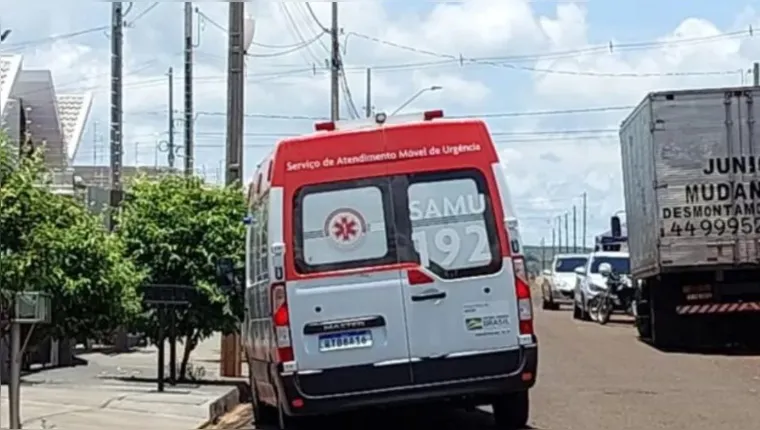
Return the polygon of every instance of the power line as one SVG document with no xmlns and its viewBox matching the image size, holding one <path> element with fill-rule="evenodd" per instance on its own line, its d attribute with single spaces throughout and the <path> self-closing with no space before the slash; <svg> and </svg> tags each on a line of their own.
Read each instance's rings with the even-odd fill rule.
<svg viewBox="0 0 760 430">
<path fill-rule="evenodd" d="M 279 4 L 280 8 L 284 15 L 288 26 L 288 30 L 295 39 L 299 40 L 304 41 L 305 39 L 298 26 L 293 16 L 290 12 L 287 6 L 288 4 L 285 2 Z M 310 46 L 305 50 L 315 63 L 310 63 L 310 61 L 302 52 L 301 54 L 308 64 L 318 64 L 322 62 Z"/>
<path fill-rule="evenodd" d="M 630 110 L 636 107 L 631 105 L 629 106 L 611 106 L 584 108 L 575 109 L 555 110 L 533 111 L 485 113 L 469 115 L 461 115 L 447 116 L 450 118 L 469 118 L 473 117 L 480 118 L 497 118 L 520 117 L 538 116 L 561 115 L 587 113 L 594 113 L 620 111 Z"/>
<path fill-rule="evenodd" d="M 567 141 L 587 141 L 592 139 L 598 141 L 618 142 L 615 136 L 604 136 L 596 135 L 580 136 L 576 135 L 574 136 L 559 136 L 535 138 L 518 138 L 494 139 L 494 144 L 504 145 L 512 143 L 541 143 Z"/>
<path fill-rule="evenodd" d="M 533 72 L 552 74 L 581 76 L 631 78 L 704 76 L 723 75 L 732 75 L 740 72 L 736 70 L 710 71 L 678 72 L 640 73 L 633 72 L 617 73 L 595 72 L 587 72 L 571 70 L 561 70 L 519 65 L 490 60 L 486 57 L 467 57 L 461 54 L 457 55 L 447 54 L 429 50 L 414 47 L 356 32 L 350 32 L 347 36 L 353 36 L 377 43 L 412 52 L 419 54 L 437 57 L 459 62 L 461 67 L 468 63 L 478 63 L 503 68 Z M 751 28 L 748 33 L 750 37 L 754 34 Z"/>
<path fill-rule="evenodd" d="M 348 81 L 345 74 L 340 69 L 339 74 L 341 81 L 341 86 L 343 90 L 343 95 L 348 107 L 349 112 L 353 119 L 359 118 L 362 116 L 359 112 L 353 99 L 350 89 Z M 342 56 L 338 51 L 339 64 L 343 65 L 343 60 Z"/>
<path fill-rule="evenodd" d="M 141 11 L 135 18 L 130 21 L 126 23 L 126 26 L 131 27 L 132 26 L 139 20 L 145 16 L 160 4 L 160 2 L 153 2 L 153 3 Z"/>
<path fill-rule="evenodd" d="M 284 56 L 303 49 L 308 47 L 318 41 L 325 35 L 319 34 L 312 38 L 305 41 L 301 44 L 289 49 L 284 50 L 276 53 L 245 54 L 249 57 L 264 58 L 268 58 Z"/>
<path fill-rule="evenodd" d="M 496 131 L 489 133 L 493 136 L 503 136 L 507 135 L 512 136 L 523 136 L 546 135 L 569 134 L 601 134 L 618 133 L 618 129 L 573 129 L 563 130 L 558 130 L 525 131 L 503 132 Z"/>
<path fill-rule="evenodd" d="M 81 30 L 69 33 L 60 34 L 38 39 L 6 44 L 3 45 L 4 48 L 24 48 L 52 43 L 62 40 L 73 38 L 84 35 L 93 33 L 106 31 L 110 29 L 110 26 L 100 26 Z"/>
<path fill-rule="evenodd" d="M 597 107 L 593 107 L 573 109 L 553 110 L 529 111 L 498 112 L 450 115 L 445 115 L 445 118 L 465 119 L 468 118 L 497 118 L 520 117 L 581 114 L 592 113 L 599 113 L 633 109 L 636 106 L 601 106 Z M 264 113 L 246 114 L 247 117 L 265 119 L 299 120 L 322 121 L 329 119 L 325 117 L 306 115 L 268 114 Z M 225 112 L 211 111 L 203 111 L 198 114 L 212 116 L 225 115 Z"/>
<path fill-rule="evenodd" d="M 719 41 L 752 37 L 754 32 L 751 26 L 748 30 L 737 31 L 716 35 L 687 38 L 672 40 L 644 41 L 623 43 L 616 43 L 611 41 L 606 44 L 584 48 L 536 54 L 484 57 L 483 60 L 517 62 L 547 60 L 570 58 L 583 55 L 635 51 L 662 47 L 675 46 L 694 45 Z"/>
<path fill-rule="evenodd" d="M 247 56 L 261 58 L 267 58 L 284 56 L 308 47 L 318 41 L 324 34 L 319 34 L 314 37 L 307 40 L 303 38 L 297 43 L 285 45 L 270 45 L 254 42 L 251 43 L 252 45 L 264 48 L 277 49 L 284 49 L 282 52 L 272 53 L 247 54 Z M 199 8 L 195 8 L 196 12 L 204 21 L 209 23 L 226 34 L 228 30 L 223 26 L 204 13 Z"/>
<path fill-rule="evenodd" d="M 318 17 L 316 15 L 310 3 L 310 2 L 307 1 L 303 3 L 306 7 L 310 16 L 317 25 L 321 28 L 324 33 L 328 33 L 330 31 L 326 26 L 322 24 Z"/>
</svg>

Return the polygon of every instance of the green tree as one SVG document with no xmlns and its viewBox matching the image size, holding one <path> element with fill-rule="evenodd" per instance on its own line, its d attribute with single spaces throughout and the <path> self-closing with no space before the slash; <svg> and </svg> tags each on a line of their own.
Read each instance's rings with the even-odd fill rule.
<svg viewBox="0 0 760 430">
<path fill-rule="evenodd" d="M 91 214 L 79 203 L 71 197 L 53 194 L 46 185 L 47 175 L 38 151 L 19 158 L 17 150 L 4 136 L 0 136 L 0 291 L 7 304 L 16 291 L 41 291 L 50 294 L 53 306 L 52 324 L 43 326 L 38 329 L 57 338 L 85 338 L 111 331 L 118 326 L 132 321 L 141 312 L 137 289 L 143 276 L 130 261 L 125 259 L 122 245 L 117 237 L 105 230 L 101 219 Z"/>
<path fill-rule="evenodd" d="M 118 230 L 130 256 L 147 274 L 147 283 L 155 285 L 177 285 L 191 287 L 194 291 L 189 308 L 177 310 L 176 327 L 185 344 L 184 353 L 180 365 L 179 378 L 185 378 L 191 352 L 201 340 L 218 331 L 228 334 L 238 330 L 239 317 L 242 313 L 242 299 L 239 294 L 229 294 L 218 288 L 216 280 L 216 264 L 219 258 L 230 257 L 238 264 L 243 263 L 245 230 L 243 219 L 245 212 L 245 199 L 240 189 L 235 187 L 214 187 L 204 183 L 200 178 L 170 175 L 157 179 L 139 178 L 133 183 L 118 220 Z M 155 311 L 144 314 L 141 329 L 155 339 L 158 327 L 158 319 Z"/>
</svg>

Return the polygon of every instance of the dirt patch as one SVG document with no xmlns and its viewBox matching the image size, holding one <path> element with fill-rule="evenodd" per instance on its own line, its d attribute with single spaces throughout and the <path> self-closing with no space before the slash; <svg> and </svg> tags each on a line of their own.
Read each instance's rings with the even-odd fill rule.
<svg viewBox="0 0 760 430">
<path fill-rule="evenodd" d="M 206 428 L 213 429 L 238 429 L 251 428 L 253 417 L 252 408 L 250 404 L 239 404 L 230 411 L 222 416 L 217 423 Z"/>
</svg>

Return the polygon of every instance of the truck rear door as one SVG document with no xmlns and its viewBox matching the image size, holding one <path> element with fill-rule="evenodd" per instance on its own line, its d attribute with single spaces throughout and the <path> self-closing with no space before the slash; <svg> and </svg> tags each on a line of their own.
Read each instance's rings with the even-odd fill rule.
<svg viewBox="0 0 760 430">
<path fill-rule="evenodd" d="M 392 184 L 400 208 L 408 208 L 407 221 L 410 226 L 410 235 L 420 265 L 403 274 L 403 298 L 406 309 L 414 384 L 422 384 L 507 374 L 515 371 L 519 366 L 518 317 L 512 262 L 501 254 L 497 224 L 501 217 L 496 216 L 491 202 L 500 195 L 491 189 L 485 173 L 479 169 L 469 168 L 406 175 Z"/>
<path fill-rule="evenodd" d="M 393 209 L 390 180 L 376 169 L 383 169 L 382 164 L 371 167 L 374 177 L 302 186 L 293 192 L 294 262 L 302 278 L 288 282 L 287 288 L 294 353 L 299 385 L 306 395 L 323 396 L 407 386 L 411 384 L 410 358 L 404 304 L 404 289 L 398 268 L 391 268 L 399 262 L 395 213 Z M 366 134 L 363 139 L 372 139 L 374 134 Z"/>
<path fill-rule="evenodd" d="M 671 95 L 656 95 L 652 102 L 653 127 L 657 178 L 656 183 L 659 210 L 662 218 L 660 244 L 661 263 L 665 266 L 691 266 L 758 263 L 757 241 L 760 236 L 760 213 L 757 208 L 760 185 L 758 181 L 758 162 L 759 150 L 756 121 L 758 110 L 751 90 L 711 90 Z"/>
</svg>

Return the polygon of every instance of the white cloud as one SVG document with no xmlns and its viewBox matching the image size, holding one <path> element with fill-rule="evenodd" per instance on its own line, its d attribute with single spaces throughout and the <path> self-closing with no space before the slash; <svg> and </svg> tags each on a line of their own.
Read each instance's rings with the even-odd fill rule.
<svg viewBox="0 0 760 430">
<path fill-rule="evenodd" d="M 740 84 L 760 50 L 747 36 L 732 33 L 757 22 L 757 12 L 750 7 L 737 11 L 734 28 L 719 28 L 707 19 L 685 16 L 677 27 L 664 30 L 652 46 L 626 47 L 612 37 L 612 51 L 597 48 L 609 40 L 591 40 L 586 8 L 594 5 L 560 3 L 549 13 L 538 14 L 533 3 L 523 0 L 480 0 L 430 6 L 404 12 L 400 2 L 365 1 L 340 4 L 347 79 L 358 111 L 364 109 L 365 66 L 373 66 L 373 106 L 390 112 L 423 87 L 439 85 L 445 89 L 424 94 L 407 109 L 442 108 L 460 113 L 570 109 L 635 104 L 653 89 Z M 529 243 L 549 234 L 544 220 L 580 204 L 580 192 L 588 191 L 589 235 L 606 228 L 608 215 L 622 207 L 619 153 L 614 134 L 587 133 L 556 136 L 498 136 L 501 152 Z M 260 1 L 249 2 L 249 9 L 258 19 L 254 57 L 247 59 L 246 112 L 289 115 L 328 116 L 329 108 L 329 78 L 324 66 L 327 53 L 321 42 L 283 56 L 270 56 L 287 49 L 263 46 L 288 46 L 299 41 L 294 26 L 308 40 L 320 31 L 302 3 Z M 165 72 L 171 65 L 175 74 L 175 109 L 182 110 L 182 3 L 166 1 L 126 29 L 125 82 L 126 138 L 130 144 L 165 138 L 167 97 Z M 92 117 L 100 121 L 103 140 L 107 140 L 110 43 L 104 30 L 80 37 L 25 47 L 25 66 L 51 68 L 56 84 L 67 91 L 91 89 L 98 90 Z M 8 1 L 0 0 L 0 12 L 15 29 L 6 49 L 13 50 L 14 43 L 109 24 L 109 3 L 40 1 L 37 10 L 10 7 Z M 215 25 L 227 26 L 226 4 L 198 2 L 198 6 L 211 20 L 203 20 L 195 56 L 195 107 L 198 112 L 224 113 L 226 106 L 226 37 Z M 504 132 L 562 129 L 615 129 L 626 112 L 615 111 L 580 115 L 539 116 L 489 120 L 491 131 Z M 200 115 L 195 126 L 199 133 L 196 165 L 217 177 L 224 138 L 224 116 Z M 307 121 L 272 121 L 248 119 L 246 133 L 304 132 L 312 125 Z M 504 60 L 497 57 L 570 51 L 575 53 L 516 59 L 509 63 L 521 68 L 562 71 L 558 73 L 532 72 L 494 64 Z M 249 171 L 271 141 L 250 137 L 247 164 Z M 329 3 L 312 2 L 315 14 L 322 24 L 329 23 Z M 93 151 L 89 138 L 80 152 L 82 162 L 90 162 Z M 727 73 L 701 76 L 677 76 L 678 72 L 731 71 Z M 153 163 L 156 151 L 140 150 L 140 163 Z M 353 32 L 417 49 L 406 49 L 356 36 Z M 490 57 L 491 63 L 468 64 L 467 57 Z M 127 21 L 149 5 L 137 1 Z M 125 149 L 127 163 L 135 158 Z M 684 43 L 683 39 L 703 39 Z"/>
</svg>

